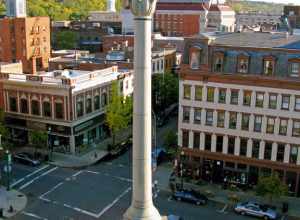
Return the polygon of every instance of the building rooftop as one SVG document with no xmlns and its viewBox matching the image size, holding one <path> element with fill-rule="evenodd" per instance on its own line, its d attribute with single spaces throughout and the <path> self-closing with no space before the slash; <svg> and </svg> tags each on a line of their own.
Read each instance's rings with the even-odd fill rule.
<svg viewBox="0 0 300 220">
<path fill-rule="evenodd" d="M 235 47 L 243 47 L 266 48 L 275 48 L 296 49 L 300 49 L 300 35 L 289 35 L 286 33 L 274 32 L 276 33 L 264 32 L 251 32 L 231 33 L 211 32 L 207 32 L 209 33 L 204 33 L 199 36 L 213 40 L 213 44 L 218 45 L 230 46 Z"/>
</svg>

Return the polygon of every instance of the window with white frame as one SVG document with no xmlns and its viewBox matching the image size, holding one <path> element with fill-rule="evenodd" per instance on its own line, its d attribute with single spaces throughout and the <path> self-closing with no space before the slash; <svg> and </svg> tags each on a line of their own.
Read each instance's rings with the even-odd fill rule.
<svg viewBox="0 0 300 220">
<path fill-rule="evenodd" d="M 296 96 L 295 99 L 295 109 L 296 111 L 300 111 L 300 96 Z"/>
<path fill-rule="evenodd" d="M 299 137 L 300 135 L 300 121 L 296 120 L 294 120 L 293 123 L 293 132 L 292 130 L 293 136 Z"/>
<path fill-rule="evenodd" d="M 277 107 L 277 94 L 270 94 L 269 97 L 269 108 L 272 109 L 276 109 Z"/>
<path fill-rule="evenodd" d="M 266 132 L 269 133 L 274 133 L 275 118 L 271 117 L 270 116 L 267 120 L 267 127 Z"/>
<path fill-rule="evenodd" d="M 185 123 L 189 123 L 190 117 L 190 107 L 188 107 L 184 106 L 183 109 L 183 122 Z"/>
<path fill-rule="evenodd" d="M 286 135 L 287 134 L 288 120 L 286 119 L 280 119 L 279 134 L 282 135 Z"/>
<path fill-rule="evenodd" d="M 263 107 L 264 99 L 264 93 L 259 92 L 257 93 L 256 94 L 256 107 L 261 107 L 262 108 Z"/>
<path fill-rule="evenodd" d="M 194 124 L 201 124 L 201 108 L 194 108 Z"/>
<path fill-rule="evenodd" d="M 296 62 L 298 63 L 294 62 L 296 63 L 290 63 L 289 76 L 292 77 L 299 77 L 300 63 Z"/>
<path fill-rule="evenodd" d="M 206 125 L 211 126 L 213 125 L 213 110 L 207 110 L 206 113 Z"/>
<path fill-rule="evenodd" d="M 257 132 L 261 132 L 262 122 L 262 116 L 258 115 L 255 116 L 254 125 L 254 131 Z"/>
<path fill-rule="evenodd" d="M 289 110 L 290 100 L 290 96 L 288 95 L 282 95 L 282 103 L 281 108 L 284 110 Z"/>
</svg>

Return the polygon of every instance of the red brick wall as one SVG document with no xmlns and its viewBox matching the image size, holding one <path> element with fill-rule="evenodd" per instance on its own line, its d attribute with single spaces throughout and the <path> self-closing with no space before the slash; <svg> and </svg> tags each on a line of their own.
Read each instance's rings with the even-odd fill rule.
<svg viewBox="0 0 300 220">
<path fill-rule="evenodd" d="M 123 42 L 127 41 L 128 43 L 128 47 L 133 47 L 134 45 L 134 36 L 132 35 L 133 36 L 123 35 L 125 36 L 120 35 L 110 36 L 108 35 L 103 37 L 103 52 L 105 53 L 111 50 L 111 48 L 116 46 L 118 44 L 122 45 Z"/>
</svg>

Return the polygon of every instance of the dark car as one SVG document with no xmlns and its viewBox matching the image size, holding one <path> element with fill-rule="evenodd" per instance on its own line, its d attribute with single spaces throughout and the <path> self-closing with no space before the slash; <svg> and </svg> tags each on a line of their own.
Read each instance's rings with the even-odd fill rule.
<svg viewBox="0 0 300 220">
<path fill-rule="evenodd" d="M 196 204 L 197 205 L 205 205 L 207 203 L 208 199 L 206 196 L 199 193 L 195 191 L 191 190 L 183 190 L 181 191 L 177 191 L 173 194 L 173 198 L 178 201 L 183 201 Z"/>
<path fill-rule="evenodd" d="M 182 217 L 175 215 L 168 215 L 167 220 L 184 220 Z"/>
<path fill-rule="evenodd" d="M 38 160 L 35 160 L 31 154 L 27 153 L 23 152 L 25 153 L 18 153 L 13 156 L 14 161 L 27 165 L 36 166 L 40 165 L 42 163 Z"/>
</svg>

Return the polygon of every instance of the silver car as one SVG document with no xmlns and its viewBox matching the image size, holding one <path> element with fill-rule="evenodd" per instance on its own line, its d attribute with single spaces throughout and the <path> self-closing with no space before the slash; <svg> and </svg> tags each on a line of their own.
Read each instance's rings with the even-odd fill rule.
<svg viewBox="0 0 300 220">
<path fill-rule="evenodd" d="M 251 202 L 245 202 L 243 203 L 238 203 L 235 207 L 234 209 L 236 213 L 238 213 L 242 215 L 249 215 L 257 217 L 260 217 L 266 220 L 272 220 L 277 218 L 277 214 L 276 211 L 267 206 L 258 204 L 259 203 Z"/>
</svg>

